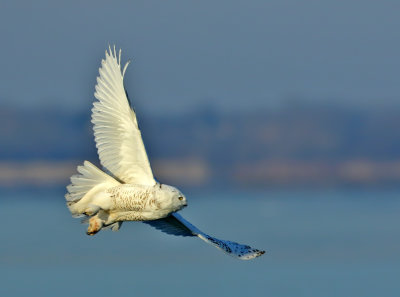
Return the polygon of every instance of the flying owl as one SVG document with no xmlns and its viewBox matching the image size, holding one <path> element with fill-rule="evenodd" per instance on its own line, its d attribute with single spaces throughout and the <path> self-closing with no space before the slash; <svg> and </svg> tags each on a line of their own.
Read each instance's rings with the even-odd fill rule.
<svg viewBox="0 0 400 297">
<path fill-rule="evenodd" d="M 87 161 L 77 168 L 78 174 L 71 176 L 71 184 L 66 187 L 68 192 L 65 196 L 69 210 L 74 217 L 84 217 L 83 221 L 89 224 L 87 231 L 87 235 L 93 235 L 103 229 L 119 230 L 124 221 L 140 221 L 150 225 L 168 234 L 183 236 L 196 236 L 226 253 L 234 257 L 245 260 L 252 259 L 261 255 L 266 252 L 239 243 L 217 239 L 204 233 L 184 219 L 178 212 L 187 205 L 186 197 L 175 187 L 159 183 L 154 178 L 139 129 L 135 111 L 131 108 L 123 82 L 124 75 L 129 62 L 121 69 L 121 50 L 117 53 L 114 45 L 114 49 L 109 48 L 101 64 L 94 95 L 97 100 L 93 103 L 92 114 L 92 120 L 96 145 L 100 161 L 104 171 Z"/>
</svg>

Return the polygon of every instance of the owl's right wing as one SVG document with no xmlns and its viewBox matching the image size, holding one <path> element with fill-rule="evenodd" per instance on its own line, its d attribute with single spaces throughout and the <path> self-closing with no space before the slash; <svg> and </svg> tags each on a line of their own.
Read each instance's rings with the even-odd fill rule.
<svg viewBox="0 0 400 297">
<path fill-rule="evenodd" d="M 92 116 L 92 120 L 96 145 L 102 166 L 121 182 L 148 185 L 153 185 L 157 182 L 154 179 L 138 125 L 135 112 L 130 106 L 124 86 L 123 81 L 124 74 L 128 63 L 121 70 L 121 50 L 118 57 L 114 46 L 114 49 L 109 48 L 99 70 L 99 76 L 97 80 L 95 95 L 98 101 L 93 103 Z"/>
<path fill-rule="evenodd" d="M 254 249 L 247 245 L 243 245 L 235 242 L 223 240 L 218 239 L 210 236 L 204 233 L 187 221 L 180 215 L 178 213 L 174 213 L 163 219 L 156 220 L 150 221 L 144 221 L 144 223 L 148 224 L 165 233 L 178 236 L 196 236 L 208 243 L 214 246 L 229 255 L 239 259 L 246 260 L 252 259 L 263 255 L 265 251 Z"/>
</svg>

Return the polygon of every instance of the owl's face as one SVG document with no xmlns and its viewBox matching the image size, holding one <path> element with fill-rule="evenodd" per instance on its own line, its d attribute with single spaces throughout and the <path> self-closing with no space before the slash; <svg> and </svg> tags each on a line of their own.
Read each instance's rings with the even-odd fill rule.
<svg viewBox="0 0 400 297">
<path fill-rule="evenodd" d="M 178 211 L 187 206 L 187 202 L 186 198 L 179 190 L 174 187 L 168 185 L 162 184 L 158 185 L 159 188 L 157 192 L 159 193 L 160 203 L 162 208 L 164 209 L 168 209 L 172 212 Z"/>
</svg>

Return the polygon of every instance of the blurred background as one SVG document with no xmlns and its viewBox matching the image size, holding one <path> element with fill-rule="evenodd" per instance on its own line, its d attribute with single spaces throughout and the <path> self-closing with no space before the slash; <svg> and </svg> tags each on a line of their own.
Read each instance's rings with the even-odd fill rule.
<svg viewBox="0 0 400 297">
<path fill-rule="evenodd" d="M 253 296 L 398 296 L 400 289 L 397 279 L 400 272 L 400 199 L 400 57 L 400 4 L 394 1 L 297 1 L 293 0 L 247 1 L 70 1 L 62 3 L 47 0 L 29 1 L 1 0 L 0 7 L 0 212 L 3 221 L 0 250 L 0 295 L 5 296 L 37 295 L 46 296 L 69 296 L 78 292 L 103 296 L 112 294 L 165 295 L 206 295 Z M 218 237 L 250 244 L 269 252 L 263 257 L 247 263 L 228 258 L 197 240 L 168 236 L 139 223 L 126 223 L 118 233 L 103 232 L 90 239 L 85 234 L 85 227 L 71 218 L 64 204 L 65 185 L 83 159 L 99 164 L 89 117 L 100 60 L 109 44 L 122 48 L 122 61 L 132 60 L 125 77 L 125 85 L 135 109 L 155 176 L 163 183 L 177 185 L 189 198 L 189 207 L 181 213 L 192 223 Z"/>
</svg>

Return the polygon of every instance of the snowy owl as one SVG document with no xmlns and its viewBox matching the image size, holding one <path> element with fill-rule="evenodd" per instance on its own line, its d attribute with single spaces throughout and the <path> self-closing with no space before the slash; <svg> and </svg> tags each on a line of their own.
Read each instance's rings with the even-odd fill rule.
<svg viewBox="0 0 400 297">
<path fill-rule="evenodd" d="M 183 236 L 196 236 L 226 253 L 234 257 L 246 260 L 261 256 L 265 252 L 246 245 L 214 238 L 204 233 L 184 219 L 177 212 L 188 205 L 186 198 L 177 188 L 157 182 L 154 178 L 141 136 L 135 112 L 131 107 L 122 81 L 129 62 L 121 70 L 121 50 L 117 53 L 114 46 L 113 50 L 109 47 L 101 64 L 94 95 L 97 100 L 93 103 L 92 114 L 92 120 L 96 145 L 103 171 L 88 161 L 84 161 L 83 165 L 76 168 L 79 174 L 71 176 L 71 184 L 66 187 L 68 192 L 65 196 L 68 208 L 74 217 L 84 217 L 83 221 L 89 224 L 87 231 L 87 235 L 94 235 L 102 229 L 111 229 L 117 232 L 123 221 L 142 221 L 168 234 Z"/>
</svg>

